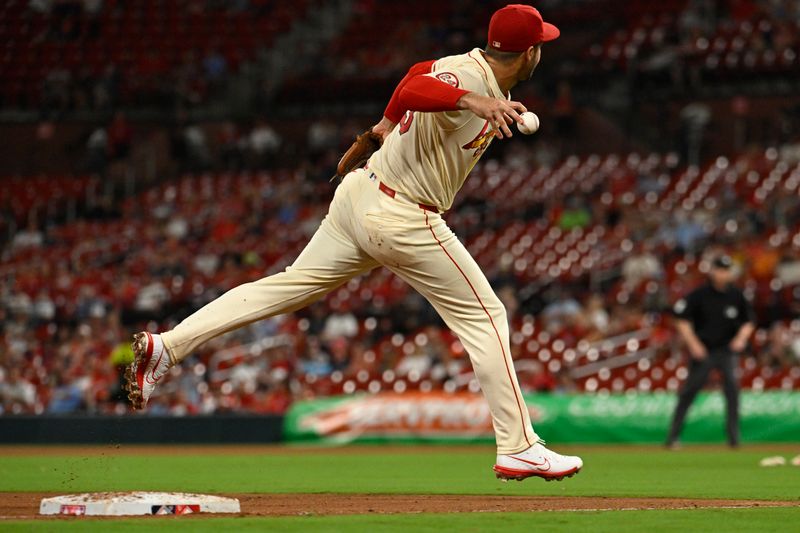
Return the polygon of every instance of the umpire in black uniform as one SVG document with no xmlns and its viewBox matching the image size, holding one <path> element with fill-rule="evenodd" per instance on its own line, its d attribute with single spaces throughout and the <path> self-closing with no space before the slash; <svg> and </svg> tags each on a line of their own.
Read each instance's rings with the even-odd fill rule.
<svg viewBox="0 0 800 533">
<path fill-rule="evenodd" d="M 739 389 L 735 372 L 738 354 L 745 350 L 750 336 L 755 328 L 754 312 L 741 290 L 733 286 L 732 259 L 726 255 L 719 255 L 712 260 L 708 283 L 698 288 L 675 304 L 676 329 L 685 342 L 691 357 L 688 377 L 680 393 L 667 441 L 667 447 L 676 447 L 686 414 L 697 394 L 704 386 L 712 369 L 717 368 L 722 375 L 727 407 L 727 436 L 729 446 L 734 447 L 739 445 L 738 403 Z"/>
</svg>

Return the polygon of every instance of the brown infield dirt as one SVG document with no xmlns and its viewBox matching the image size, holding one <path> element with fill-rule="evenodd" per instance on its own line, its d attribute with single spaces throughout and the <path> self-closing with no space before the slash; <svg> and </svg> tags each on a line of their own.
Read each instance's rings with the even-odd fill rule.
<svg viewBox="0 0 800 533">
<path fill-rule="evenodd" d="M 430 513 L 503 512 L 582 511 L 692 509 L 703 508 L 743 508 L 788 507 L 796 506 L 797 502 L 752 500 L 720 500 L 653 498 L 556 497 L 496 496 L 440 495 L 325 494 L 232 494 L 225 496 L 235 497 L 240 500 L 242 512 L 239 516 L 292 516 L 370 514 Z M 41 499 L 56 495 L 52 493 L 0 493 L 0 520 L 21 519 L 75 519 L 75 517 L 44 517 L 37 514 Z"/>
</svg>

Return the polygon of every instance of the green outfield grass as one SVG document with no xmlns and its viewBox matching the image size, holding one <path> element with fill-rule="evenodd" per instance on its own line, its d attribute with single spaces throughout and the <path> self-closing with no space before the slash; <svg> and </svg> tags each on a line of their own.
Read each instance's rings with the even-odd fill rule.
<svg viewBox="0 0 800 533">
<path fill-rule="evenodd" d="M 180 448 L 174 448 L 175 454 L 96 456 L 53 455 L 0 457 L 0 491 L 67 491 L 156 490 L 222 493 L 231 492 L 298 493 L 309 492 L 363 493 L 556 495 L 585 496 L 638 496 L 800 500 L 800 467 L 762 468 L 758 466 L 759 459 L 776 451 L 703 449 L 697 448 L 675 452 L 635 449 L 559 448 L 568 453 L 580 453 L 586 465 L 578 476 L 560 483 L 545 483 L 536 479 L 520 483 L 499 483 L 491 471 L 494 459 L 493 450 L 487 447 L 435 448 L 384 453 L 377 446 L 359 449 L 364 453 L 356 453 L 348 449 L 312 450 L 308 453 L 286 452 L 223 454 L 181 453 Z M 800 454 L 800 449 L 786 446 L 784 455 Z"/>
<path fill-rule="evenodd" d="M 593 447 L 558 449 L 582 454 L 586 468 L 577 476 L 559 483 L 546 483 L 535 478 L 521 483 L 499 483 L 492 474 L 493 450 L 488 447 L 386 449 L 376 446 L 355 449 L 271 450 L 266 454 L 239 448 L 236 454 L 220 454 L 172 448 L 172 453 L 134 455 L 135 448 L 81 456 L 79 451 L 63 455 L 3 455 L 0 447 L 0 491 L 36 491 L 61 492 L 155 490 L 218 493 L 378 493 L 654 497 L 754 499 L 800 501 L 800 467 L 760 468 L 757 461 L 766 455 L 793 456 L 800 452 L 800 446 L 764 449 L 746 448 L 737 451 L 696 447 L 672 453 L 658 449 Z M 800 507 L 776 509 L 725 509 L 654 511 L 561 512 L 441 515 L 339 516 L 283 518 L 174 519 L 152 521 L 139 519 L 113 522 L 115 530 L 153 528 L 194 531 L 233 526 L 237 531 L 265 529 L 280 531 L 336 530 L 432 530 L 487 531 L 496 528 L 535 528 L 539 530 L 573 530 L 584 526 L 594 531 L 677 531 L 800 530 Z M 59 529 L 102 531 L 109 522 L 74 519 L 61 522 L 0 522 L 0 529 L 52 530 L 56 523 Z"/>
</svg>

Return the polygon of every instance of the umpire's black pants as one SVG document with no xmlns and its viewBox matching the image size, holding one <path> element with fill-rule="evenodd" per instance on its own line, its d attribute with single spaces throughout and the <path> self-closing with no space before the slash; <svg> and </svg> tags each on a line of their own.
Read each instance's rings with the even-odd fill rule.
<svg viewBox="0 0 800 533">
<path fill-rule="evenodd" d="M 735 373 L 737 357 L 726 347 L 709 350 L 708 356 L 702 360 L 691 359 L 688 376 L 683 388 L 680 392 L 667 443 L 670 444 L 676 442 L 680 434 L 684 420 L 689 408 L 706 383 L 713 367 L 719 369 L 723 379 L 723 388 L 726 400 L 727 414 L 727 428 L 728 443 L 732 446 L 738 445 L 739 439 L 739 389 Z"/>
</svg>

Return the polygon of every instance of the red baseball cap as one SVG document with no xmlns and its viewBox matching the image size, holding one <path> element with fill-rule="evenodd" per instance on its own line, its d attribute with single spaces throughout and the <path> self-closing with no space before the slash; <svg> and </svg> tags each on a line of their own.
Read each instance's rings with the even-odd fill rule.
<svg viewBox="0 0 800 533">
<path fill-rule="evenodd" d="M 521 52 L 536 44 L 556 39 L 560 34 L 560 30 L 554 25 L 544 22 L 538 10 L 529 5 L 511 4 L 496 11 L 490 20 L 488 34 L 488 43 L 491 47 L 504 52 Z"/>
</svg>

